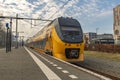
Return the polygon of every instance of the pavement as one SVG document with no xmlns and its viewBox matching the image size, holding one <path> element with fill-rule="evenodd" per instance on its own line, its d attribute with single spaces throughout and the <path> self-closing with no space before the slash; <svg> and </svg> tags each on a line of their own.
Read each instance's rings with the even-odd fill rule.
<svg viewBox="0 0 120 80">
<path fill-rule="evenodd" d="M 22 47 L 17 49 L 12 49 L 12 51 L 7 53 L 5 53 L 5 49 L 1 49 L 0 52 L 0 80 L 102 80 L 103 79 L 110 80 L 107 78 L 102 78 L 94 75 L 79 69 L 66 63 L 56 59 L 48 55 L 44 54 L 40 54 L 30 49 L 29 49 Z"/>
<path fill-rule="evenodd" d="M 24 48 L 20 48 L 18 49 L 14 49 L 10 52 L 9 53 L 5 53 L 5 50 L 4 49 L 0 50 L 0 80 L 41 80 L 39 79 L 43 80 L 47 80 L 47 79 L 39 68 L 34 61 L 28 54 Z"/>
</svg>

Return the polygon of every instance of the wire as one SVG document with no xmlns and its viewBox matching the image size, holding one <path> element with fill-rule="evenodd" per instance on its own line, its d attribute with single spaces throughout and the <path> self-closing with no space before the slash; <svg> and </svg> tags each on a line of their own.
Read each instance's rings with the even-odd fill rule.
<svg viewBox="0 0 120 80">
<path fill-rule="evenodd" d="M 70 2 L 68 1 L 72 1 L 73 0 L 69 0 L 65 2 L 55 13 L 48 18 L 48 20 L 54 16 L 56 14 L 62 9 L 66 6 L 64 5 L 66 5 Z M 38 26 L 40 24 L 42 24 L 40 23 L 38 24 L 36 25 Z M 46 23 L 46 22 L 45 21 L 45 23 Z M 49 23 L 48 22 L 48 24 L 49 24 Z"/>
<path fill-rule="evenodd" d="M 51 18 L 61 10 L 59 9 L 63 9 L 65 6 L 66 5 L 70 2 L 68 1 L 72 1 L 70 0 L 67 1 L 67 2 L 62 5 L 64 6 L 61 6 L 51 17 L 47 18 L 49 19 Z"/>
</svg>

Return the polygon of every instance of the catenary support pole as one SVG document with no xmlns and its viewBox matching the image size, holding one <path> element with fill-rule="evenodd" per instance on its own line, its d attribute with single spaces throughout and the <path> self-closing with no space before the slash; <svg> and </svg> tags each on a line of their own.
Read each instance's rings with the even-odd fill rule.
<svg viewBox="0 0 120 80">
<path fill-rule="evenodd" d="M 18 16 L 18 13 L 16 16 L 16 48 L 18 48 L 18 18 L 17 20 Z"/>
</svg>

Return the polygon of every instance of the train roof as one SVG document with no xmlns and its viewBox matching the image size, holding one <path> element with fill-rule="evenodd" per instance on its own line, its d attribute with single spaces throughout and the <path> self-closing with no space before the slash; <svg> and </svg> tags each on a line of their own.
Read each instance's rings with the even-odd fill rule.
<svg viewBox="0 0 120 80">
<path fill-rule="evenodd" d="M 65 25 L 73 25 L 80 26 L 80 22 L 79 24 L 78 20 L 74 19 L 71 17 L 59 17 L 50 22 L 47 26 L 48 26 L 55 22 L 60 23 L 58 24 L 62 26 Z"/>
<path fill-rule="evenodd" d="M 57 17 L 59 25 L 62 26 L 66 25 L 71 26 L 80 26 L 80 23 L 75 19 L 67 17 L 59 17 L 58 19 Z"/>
<path fill-rule="evenodd" d="M 52 21 L 47 25 L 41 29 L 38 33 L 34 35 L 34 38 L 38 36 L 38 35 L 42 33 L 45 28 L 52 24 L 56 24 L 62 26 L 80 26 L 80 24 L 77 20 L 70 17 L 71 18 L 67 17 L 59 17 L 57 18 Z"/>
</svg>

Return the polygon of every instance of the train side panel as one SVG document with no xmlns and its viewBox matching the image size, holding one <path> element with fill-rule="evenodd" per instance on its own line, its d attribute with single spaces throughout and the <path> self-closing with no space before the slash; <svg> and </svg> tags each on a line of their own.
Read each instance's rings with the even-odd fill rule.
<svg viewBox="0 0 120 80">
<path fill-rule="evenodd" d="M 52 35 L 52 30 L 54 26 L 52 25 L 51 24 L 49 30 L 46 31 L 48 31 L 46 35 L 46 42 L 45 49 L 45 53 L 52 55 L 54 54 L 52 54 L 53 52 L 53 48 L 52 37 L 51 33 Z"/>
</svg>

